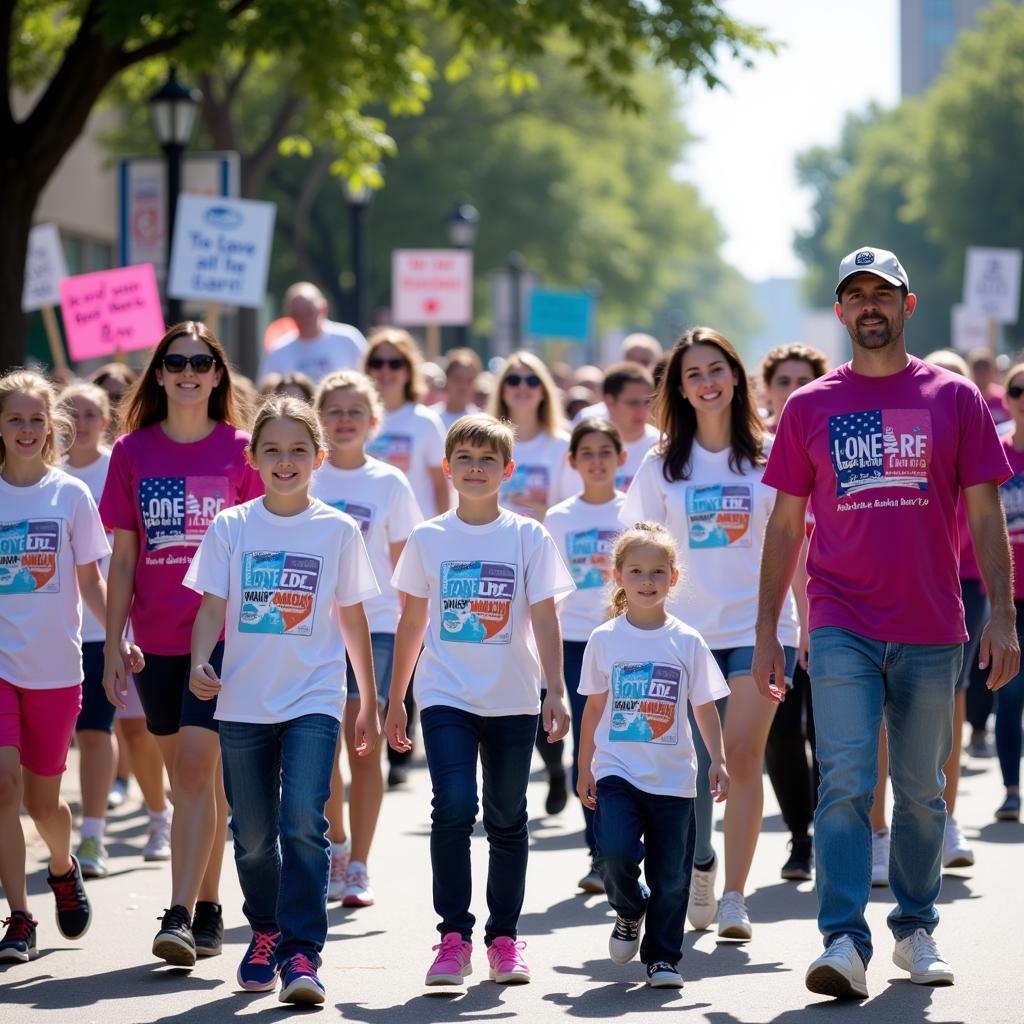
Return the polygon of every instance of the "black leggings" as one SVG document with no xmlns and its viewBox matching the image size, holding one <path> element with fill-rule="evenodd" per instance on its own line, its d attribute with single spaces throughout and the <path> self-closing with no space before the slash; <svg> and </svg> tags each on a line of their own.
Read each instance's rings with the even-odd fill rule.
<svg viewBox="0 0 1024 1024">
<path fill-rule="evenodd" d="M 765 755 L 768 774 L 780 806 L 785 824 L 794 837 L 802 837 L 808 834 L 815 810 L 820 777 L 815 748 L 815 737 L 810 680 L 806 671 L 798 665 L 794 672 L 792 688 L 778 708 L 768 738 Z M 806 746 L 810 744 L 810 762 L 808 762 Z"/>
</svg>

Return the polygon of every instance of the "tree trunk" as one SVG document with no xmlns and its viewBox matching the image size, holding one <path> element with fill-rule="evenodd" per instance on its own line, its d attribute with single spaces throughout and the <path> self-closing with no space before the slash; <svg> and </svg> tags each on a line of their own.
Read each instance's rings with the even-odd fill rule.
<svg viewBox="0 0 1024 1024">
<path fill-rule="evenodd" d="M 3 169 L 0 173 L 0 222 L 3 226 L 0 236 L 0 325 L 0 372 L 25 363 L 28 321 L 21 307 L 29 234 L 32 224 L 32 215 L 46 180 L 37 181 L 30 168 L 9 156 L 3 163 Z"/>
</svg>

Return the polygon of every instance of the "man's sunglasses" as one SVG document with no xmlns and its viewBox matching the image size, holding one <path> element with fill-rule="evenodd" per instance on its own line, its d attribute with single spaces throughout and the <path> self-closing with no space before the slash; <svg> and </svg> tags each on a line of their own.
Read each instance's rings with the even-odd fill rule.
<svg viewBox="0 0 1024 1024">
<path fill-rule="evenodd" d="M 165 354 L 162 361 L 164 369 L 172 373 L 182 373 L 188 365 L 197 373 L 204 374 L 209 372 L 218 363 L 214 356 L 207 354 L 198 354 L 187 356 L 172 353 Z"/>
<path fill-rule="evenodd" d="M 398 371 L 404 368 L 408 365 L 406 359 L 399 357 L 392 358 L 372 357 L 367 360 L 366 366 L 370 370 L 379 370 L 386 367 L 393 371 Z"/>
<path fill-rule="evenodd" d="M 516 387 L 525 382 L 531 388 L 536 388 L 541 386 L 542 382 L 541 378 L 536 374 L 532 374 L 523 375 L 515 373 L 509 373 L 505 379 L 505 383 L 512 387 Z"/>
<path fill-rule="evenodd" d="M 1018 399 L 1024 395 L 1024 387 L 1018 386 L 1009 386 L 1006 390 L 1007 395 L 1011 398 Z"/>
</svg>

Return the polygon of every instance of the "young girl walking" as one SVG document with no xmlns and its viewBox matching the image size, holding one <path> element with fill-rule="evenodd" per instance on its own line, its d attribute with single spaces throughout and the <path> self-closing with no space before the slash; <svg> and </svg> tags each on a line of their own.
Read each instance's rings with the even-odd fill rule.
<svg viewBox="0 0 1024 1024">
<path fill-rule="evenodd" d="M 58 469 L 75 429 L 57 403 L 55 391 L 45 379 L 30 371 L 14 370 L 0 378 L 0 881 L 11 910 L 0 945 L 0 962 L 25 962 L 36 955 L 36 921 L 29 912 L 26 879 L 26 848 L 19 812 L 23 804 L 49 850 L 48 884 L 55 894 L 57 927 L 67 939 L 79 939 L 89 927 L 91 912 L 78 859 L 71 854 L 72 811 L 59 794 L 72 734 L 82 703 L 81 600 L 100 621 L 105 617 L 105 588 L 99 562 L 111 551 L 87 485 Z M 123 643 L 116 652 L 134 669 L 142 666 L 138 650 Z"/>
<path fill-rule="evenodd" d="M 680 988 L 683 983 L 678 972 L 694 847 L 693 806 L 697 790 L 706 789 L 716 801 L 726 800 L 730 785 L 723 754 L 721 725 L 714 701 L 729 690 L 712 654 L 699 634 L 665 611 L 666 598 L 679 579 L 675 542 L 660 524 L 641 522 L 623 532 L 614 547 L 613 619 L 595 629 L 585 649 L 579 691 L 586 695 L 579 760 L 578 795 L 595 814 L 595 832 L 607 897 L 617 916 L 609 942 L 609 955 L 618 964 L 628 963 L 639 951 L 650 987 Z M 686 708 L 688 701 L 711 760 L 706 778 L 699 774 Z M 641 859 L 644 863 L 645 884 L 639 881 Z"/>
<path fill-rule="evenodd" d="M 264 484 L 265 496 L 218 513 L 185 575 L 184 584 L 203 596 L 192 633 L 191 692 L 202 702 L 216 700 L 226 788 L 231 807 L 236 866 L 253 935 L 236 977 L 245 990 L 273 990 L 281 973 L 280 1002 L 322 1004 L 326 993 L 317 973 L 328 927 L 326 905 L 330 858 L 324 813 L 346 695 L 342 684 L 347 656 L 355 671 L 361 705 L 352 730 L 357 754 L 371 756 L 380 736 L 369 630 L 362 602 L 379 593 L 357 522 L 309 495 L 310 478 L 323 459 L 321 429 L 312 408 L 292 396 L 271 398 L 258 413 L 247 455 Z M 211 664 L 210 655 L 223 632 L 226 637 L 222 671 Z"/>
<path fill-rule="evenodd" d="M 347 370 L 329 374 L 321 383 L 314 400 L 328 449 L 328 456 L 312 477 L 310 494 L 350 515 L 359 525 L 382 594 L 364 602 L 371 638 L 379 710 L 382 716 L 389 694 L 395 633 L 401 604 L 389 580 L 410 532 L 423 518 L 408 481 L 401 471 L 367 455 L 366 447 L 380 427 L 383 411 L 374 384 L 361 373 Z M 349 813 L 351 836 L 347 837 L 344 825 L 344 784 L 336 757 L 326 811 L 332 848 L 328 897 L 350 907 L 368 906 L 375 900 L 366 865 L 384 794 L 384 781 L 380 764 L 380 747 L 374 757 L 359 756 L 356 749 L 354 714 L 344 718 L 343 731 L 351 778 Z M 352 702 L 360 697 L 351 664 L 346 668 L 348 699 Z"/>
</svg>

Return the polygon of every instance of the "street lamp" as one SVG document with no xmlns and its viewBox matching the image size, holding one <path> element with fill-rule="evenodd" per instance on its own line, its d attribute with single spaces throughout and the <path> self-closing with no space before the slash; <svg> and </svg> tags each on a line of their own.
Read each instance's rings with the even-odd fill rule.
<svg viewBox="0 0 1024 1024">
<path fill-rule="evenodd" d="M 476 240 L 479 224 L 479 213 L 475 207 L 467 202 L 457 205 L 447 221 L 447 231 L 450 244 L 456 248 L 466 250 L 472 249 Z M 468 339 L 468 325 L 456 325 L 456 343 L 458 347 L 465 347 Z"/>
<path fill-rule="evenodd" d="M 191 135 L 197 111 L 202 100 L 202 93 L 179 82 L 175 66 L 172 62 L 166 82 L 149 97 L 148 103 L 156 136 L 164 152 L 166 164 L 166 273 L 165 280 L 169 281 L 171 257 L 177 203 L 181 188 L 181 170 L 182 156 Z M 181 301 L 167 296 L 168 319 L 171 324 L 181 321 Z"/>
<path fill-rule="evenodd" d="M 351 313 L 352 323 L 359 330 L 365 333 L 367 300 L 369 283 L 365 224 L 367 209 L 373 197 L 373 189 L 365 183 L 354 184 L 345 179 L 343 183 L 343 189 L 350 217 L 351 255 L 352 272 L 354 277 Z"/>
</svg>

